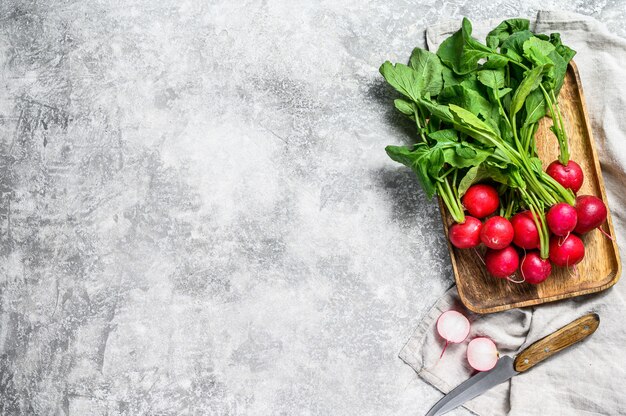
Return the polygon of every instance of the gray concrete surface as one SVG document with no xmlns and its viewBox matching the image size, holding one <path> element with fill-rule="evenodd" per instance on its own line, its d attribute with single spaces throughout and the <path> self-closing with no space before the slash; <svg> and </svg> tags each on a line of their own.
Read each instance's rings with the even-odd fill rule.
<svg viewBox="0 0 626 416">
<path fill-rule="evenodd" d="M 2 0 L 0 12 L 0 415 L 400 415 L 424 413 L 439 396 L 396 357 L 422 314 L 453 281 L 435 204 L 425 200 L 412 175 L 387 159 L 382 147 L 408 138 L 391 109 L 391 95 L 376 70 L 385 59 L 406 60 L 413 46 L 423 44 L 421 29 L 440 20 L 465 16 L 476 19 L 501 15 L 533 15 L 537 8 L 563 8 L 594 16 L 625 36 L 626 1 L 450 1 L 358 0 L 336 1 L 61 0 L 37 1 Z"/>
</svg>

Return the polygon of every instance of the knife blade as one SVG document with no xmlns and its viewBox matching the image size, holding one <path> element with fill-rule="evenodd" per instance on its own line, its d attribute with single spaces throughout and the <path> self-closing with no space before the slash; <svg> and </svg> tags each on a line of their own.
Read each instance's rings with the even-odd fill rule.
<svg viewBox="0 0 626 416">
<path fill-rule="evenodd" d="M 502 356 L 493 369 L 485 372 L 480 372 L 459 385 L 447 394 L 432 407 L 426 416 L 439 416 L 448 412 L 483 393 L 493 387 L 506 381 L 530 368 L 560 351 L 584 339 L 595 332 L 599 324 L 599 315 L 592 313 L 577 319 L 547 336 L 533 343 L 514 358 L 507 356 Z"/>
</svg>

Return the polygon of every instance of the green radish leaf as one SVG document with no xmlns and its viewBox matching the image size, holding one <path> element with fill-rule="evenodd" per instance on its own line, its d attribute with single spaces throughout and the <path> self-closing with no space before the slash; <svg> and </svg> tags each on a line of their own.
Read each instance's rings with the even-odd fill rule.
<svg viewBox="0 0 626 416">
<path fill-rule="evenodd" d="M 524 44 L 524 55 L 532 62 L 536 65 L 544 65 L 549 66 L 546 76 L 547 84 L 550 88 L 555 90 L 555 94 L 558 94 L 562 85 L 567 70 L 567 66 L 570 59 L 572 50 L 567 51 L 560 44 L 560 36 L 550 38 L 561 47 L 561 51 L 567 56 L 567 59 L 560 55 L 554 44 L 545 40 L 542 40 L 537 37 L 533 37 L 527 40 Z"/>
<path fill-rule="evenodd" d="M 499 98 L 505 111 L 507 110 L 508 106 L 505 102 L 504 98 L 512 91 L 512 88 L 503 88 L 498 90 L 488 89 L 487 92 L 490 101 L 497 107 L 497 102 Z M 495 109 L 499 111 L 499 107 Z M 497 113 L 501 116 L 503 114 Z M 498 98 L 496 98 L 496 93 L 497 95 Z M 508 110 L 507 113 L 508 115 Z"/>
<path fill-rule="evenodd" d="M 473 184 L 477 183 L 485 178 L 485 173 L 481 171 L 479 175 L 479 170 L 483 166 L 476 166 L 469 169 L 465 175 L 460 181 L 458 187 L 458 193 L 461 198 Z"/>
<path fill-rule="evenodd" d="M 549 39 L 550 43 L 551 43 L 556 47 L 563 45 L 562 42 L 560 35 L 561 34 L 556 32 L 550 34 Z"/>
<path fill-rule="evenodd" d="M 510 113 L 511 117 L 514 117 L 524 104 L 526 99 L 530 93 L 538 88 L 542 80 L 545 67 L 543 66 L 539 66 L 527 71 L 526 76 L 515 91 L 512 98 Z"/>
<path fill-rule="evenodd" d="M 409 65 L 412 69 L 416 71 L 419 82 L 418 89 L 427 92 L 432 96 L 438 95 L 443 87 L 443 75 L 442 77 L 443 66 L 438 56 L 433 53 L 420 48 L 415 48 L 412 53 L 410 58 Z"/>
<path fill-rule="evenodd" d="M 423 92 L 420 86 L 419 74 L 412 68 L 399 63 L 394 65 L 387 61 L 380 67 L 380 72 L 389 84 L 399 92 L 414 101 L 418 101 L 423 94 Z"/>
<path fill-rule="evenodd" d="M 493 150 L 487 150 L 481 149 L 467 143 L 461 142 L 463 143 L 457 143 L 454 147 L 445 149 L 444 151 L 445 161 L 450 165 L 457 168 L 465 168 L 480 165 L 486 159 L 493 154 Z"/>
<path fill-rule="evenodd" d="M 478 71 L 477 77 L 480 82 L 484 85 L 492 89 L 496 90 L 505 87 L 505 76 L 503 68 L 502 70 L 484 70 Z"/>
<path fill-rule="evenodd" d="M 467 159 L 471 159 L 475 158 L 478 154 L 478 152 L 476 149 L 464 142 L 458 144 L 455 149 L 454 148 L 456 155 L 462 158 Z M 485 158 L 492 153 L 486 152 L 484 152 L 485 156 Z"/>
<path fill-rule="evenodd" d="M 500 55 L 490 55 L 487 60 L 482 66 L 482 68 L 489 69 L 497 69 L 506 67 L 510 60 L 508 57 Z"/>
<path fill-rule="evenodd" d="M 550 58 L 554 65 L 549 74 L 550 75 L 549 82 L 549 87 L 554 89 L 555 95 L 558 95 L 564 81 L 565 76 L 567 71 L 568 62 L 556 51 L 551 52 L 548 57 Z"/>
<path fill-rule="evenodd" d="M 463 108 L 450 103 L 449 108 L 453 115 L 455 128 L 460 131 L 467 134 L 486 146 L 490 147 L 494 147 L 494 142 L 499 141 L 498 134 L 491 126 L 483 121 L 471 112 Z"/>
<path fill-rule="evenodd" d="M 525 19 L 509 19 L 502 22 L 487 35 L 487 45 L 493 49 L 499 46 L 512 34 L 520 31 L 524 31 L 529 29 L 529 20 Z"/>
<path fill-rule="evenodd" d="M 571 61 L 571 59 L 575 56 L 576 52 L 567 46 L 562 44 L 561 38 L 559 33 L 552 33 L 549 39 L 551 43 L 555 46 L 555 49 L 560 56 L 567 62 Z"/>
<path fill-rule="evenodd" d="M 528 30 L 525 30 L 514 33 L 505 40 L 501 45 L 500 52 L 509 58 L 517 62 L 522 62 L 524 54 L 523 46 L 524 42 L 532 37 L 533 33 Z"/>
<path fill-rule="evenodd" d="M 396 99 L 394 100 L 394 104 L 395 108 L 405 115 L 414 116 L 414 109 L 413 104 L 404 100 L 400 99 Z"/>
<path fill-rule="evenodd" d="M 507 88 L 509 87 L 498 90 L 498 94 L 500 98 L 502 98 L 508 94 L 508 93 L 512 91 L 512 88 Z"/>
<path fill-rule="evenodd" d="M 563 83 L 567 70 L 568 64 L 576 53 L 575 51 L 561 43 L 560 35 L 557 33 L 552 33 L 549 38 L 549 43 L 554 46 L 554 50 L 547 55 L 553 64 L 555 66 L 548 72 L 548 86 L 553 89 L 556 95 L 558 95 Z"/>
<path fill-rule="evenodd" d="M 524 124 L 526 126 L 537 122 L 543 118 L 546 114 L 546 105 L 545 98 L 541 91 L 537 89 L 529 94 L 524 104 L 525 111 L 525 115 Z"/>
<path fill-rule="evenodd" d="M 446 66 L 444 66 L 442 71 L 444 83 L 444 88 L 453 86 L 458 85 L 462 85 L 470 89 L 476 90 L 480 88 L 479 86 L 480 84 L 477 79 L 476 72 L 471 72 L 467 74 L 461 75 L 456 74 L 454 71 Z"/>
<path fill-rule="evenodd" d="M 452 114 L 447 106 L 439 104 L 430 100 L 424 98 L 417 101 L 418 105 L 441 121 L 451 123 L 454 121 Z"/>
<path fill-rule="evenodd" d="M 426 144 L 420 143 L 412 148 L 405 146 L 387 146 L 385 149 L 388 155 L 391 159 L 404 165 L 412 169 L 418 178 L 419 182 L 430 199 L 436 194 L 436 187 L 429 171 L 431 151 Z"/>
<path fill-rule="evenodd" d="M 462 85 L 458 85 L 451 87 L 446 87 L 438 97 L 441 103 L 446 104 L 455 104 L 477 114 L 481 113 L 486 117 L 492 115 L 493 113 L 492 109 L 493 105 L 477 91 L 467 88 Z"/>
<path fill-rule="evenodd" d="M 454 104 L 464 108 L 475 114 L 480 114 L 486 121 L 496 132 L 498 131 L 497 122 L 499 113 L 496 99 L 491 100 L 487 99 L 484 94 L 486 90 L 475 76 L 465 79 L 461 84 L 444 88 L 438 98 L 441 104 Z M 487 97 L 492 97 L 488 93 Z"/>
<path fill-rule="evenodd" d="M 465 78 L 461 83 L 460 85 L 470 90 L 476 91 L 480 93 L 482 92 L 483 88 L 482 89 L 482 84 L 478 81 L 476 72 L 469 74 L 465 77 Z"/>
<path fill-rule="evenodd" d="M 535 35 L 523 43 L 523 53 L 526 58 L 536 66 L 549 65 L 554 63 L 552 59 L 549 56 L 555 49 L 554 45 L 547 41 L 539 39 Z"/>
<path fill-rule="evenodd" d="M 442 73 L 443 82 L 444 88 L 447 87 L 461 84 L 461 83 L 466 77 L 458 75 L 451 69 L 446 66 L 443 66 Z"/>
<path fill-rule="evenodd" d="M 461 29 L 445 40 L 442 43 L 438 49 L 437 54 L 445 65 L 453 69 L 456 74 L 463 75 L 473 71 L 478 67 L 479 60 L 494 55 L 494 50 L 484 45 L 472 37 L 472 27 L 470 21 L 464 17 L 462 24 Z"/>
<path fill-rule="evenodd" d="M 429 175 L 433 178 L 439 178 L 439 173 L 443 167 L 445 162 L 444 151 L 439 147 L 435 147 L 430 150 L 426 168 Z"/>
<path fill-rule="evenodd" d="M 495 49 L 500 46 L 499 45 L 500 42 L 498 37 L 496 36 L 487 36 L 486 40 L 486 44 L 488 48 L 496 50 Z"/>
<path fill-rule="evenodd" d="M 458 134 L 456 130 L 452 129 L 442 129 L 444 130 L 439 130 L 428 134 L 428 137 L 440 143 L 447 142 L 458 142 Z"/>
<path fill-rule="evenodd" d="M 458 192 L 460 197 L 466 193 L 470 186 L 483 181 L 489 180 L 500 183 L 507 184 L 509 183 L 507 172 L 504 171 L 484 163 L 483 164 L 476 166 L 470 168 L 460 181 L 458 187 Z"/>
<path fill-rule="evenodd" d="M 453 113 L 455 121 L 460 122 L 477 130 L 483 132 L 493 135 L 497 133 L 489 127 L 485 122 L 480 119 L 474 114 L 466 109 L 450 103 L 449 108 L 452 113 Z"/>
<path fill-rule="evenodd" d="M 529 30 L 529 27 L 530 23 L 528 19 L 518 18 L 514 18 L 512 19 L 508 19 L 503 22 L 506 22 L 510 29 L 510 32 L 513 33 L 526 30 Z"/>
</svg>

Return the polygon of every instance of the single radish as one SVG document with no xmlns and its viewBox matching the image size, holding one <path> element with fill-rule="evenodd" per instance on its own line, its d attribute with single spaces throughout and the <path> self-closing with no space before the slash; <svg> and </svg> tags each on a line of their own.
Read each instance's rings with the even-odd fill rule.
<svg viewBox="0 0 626 416">
<path fill-rule="evenodd" d="M 499 250 L 488 249 L 484 258 L 485 266 L 488 272 L 495 277 L 500 278 L 507 278 L 515 272 L 519 265 L 519 256 L 516 250 L 511 246 L 506 247 L 506 248 Z"/>
<path fill-rule="evenodd" d="M 564 187 L 570 189 L 575 193 L 581 188 L 584 180 L 584 175 L 580 166 L 572 160 L 569 161 L 567 165 L 563 165 L 557 160 L 549 165 L 546 170 L 546 173 L 554 179 Z"/>
<path fill-rule="evenodd" d="M 506 218 L 499 216 L 494 216 L 485 221 L 480 232 L 480 239 L 488 248 L 497 249 L 502 249 L 508 246 L 513 241 L 514 235 L 514 229 L 510 222 Z"/>
<path fill-rule="evenodd" d="M 482 184 L 471 185 L 462 198 L 462 203 L 465 208 L 469 212 L 471 216 L 478 218 L 483 218 L 494 213 L 499 208 L 499 199 L 498 194 L 495 188 L 489 185 Z"/>
<path fill-rule="evenodd" d="M 446 342 L 441 354 L 440 358 L 442 357 L 449 343 L 461 343 L 467 338 L 470 328 L 470 324 L 467 318 L 462 314 L 453 310 L 449 310 L 442 313 L 438 319 L 436 325 L 438 333 Z"/>
<path fill-rule="evenodd" d="M 521 261 L 520 266 L 521 274 L 525 281 L 531 284 L 538 284 L 544 281 L 551 273 L 552 268 L 549 259 L 542 259 L 538 251 L 531 251 L 526 253 L 526 254 Z"/>
<path fill-rule="evenodd" d="M 607 208 L 601 199 L 591 195 L 584 195 L 576 197 L 576 210 L 578 217 L 578 223 L 575 229 L 575 233 L 583 234 L 599 227 L 604 223 L 607 217 Z"/>
<path fill-rule="evenodd" d="M 558 236 L 565 236 L 574 230 L 577 224 L 577 209 L 566 203 L 561 202 L 554 205 L 549 209 L 546 215 L 546 220 L 548 227 L 552 233 Z"/>
<path fill-rule="evenodd" d="M 467 358 L 471 367 L 478 371 L 487 371 L 492 369 L 496 364 L 499 358 L 499 353 L 495 344 L 491 339 L 484 337 L 477 337 L 470 341 L 467 347 Z"/>
<path fill-rule="evenodd" d="M 462 249 L 477 247 L 480 243 L 480 233 L 482 226 L 482 221 L 470 216 L 465 216 L 465 223 L 454 223 L 449 229 L 449 238 L 451 243 L 456 247 Z"/>
<path fill-rule="evenodd" d="M 549 244 L 549 255 L 550 261 L 556 265 L 562 267 L 571 267 L 577 264 L 583 259 L 585 252 L 584 245 L 581 239 L 577 235 L 571 234 L 564 238 L 556 236 L 551 236 Z"/>
<path fill-rule="evenodd" d="M 525 249 L 534 249 L 539 247 L 540 241 L 539 234 L 537 228 L 530 211 L 526 211 L 514 215 L 511 219 L 510 222 L 514 230 L 514 234 L 513 243 L 519 247 Z"/>
</svg>

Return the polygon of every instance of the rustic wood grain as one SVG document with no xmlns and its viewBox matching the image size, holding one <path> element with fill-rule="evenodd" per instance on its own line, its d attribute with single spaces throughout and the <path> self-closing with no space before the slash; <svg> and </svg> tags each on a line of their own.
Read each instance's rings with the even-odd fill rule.
<svg viewBox="0 0 626 416">
<path fill-rule="evenodd" d="M 549 335 L 539 340 L 532 344 L 520 353 L 514 360 L 514 367 L 516 371 L 523 372 L 560 351 L 582 340 L 595 332 L 599 325 L 600 320 L 597 314 L 593 313 L 584 316 L 578 319 Z"/>
<path fill-rule="evenodd" d="M 486 271 L 481 259 L 474 250 L 459 250 L 448 243 L 453 268 L 460 298 L 466 307 L 475 313 L 492 313 L 518 307 L 525 307 L 605 290 L 616 283 L 621 273 L 621 265 L 616 242 L 604 237 L 599 231 L 594 230 L 583 237 L 586 252 L 583 261 L 577 265 L 576 271 L 554 266 L 552 274 L 548 279 L 539 285 L 517 284 L 490 276 Z M 598 196 L 608 205 L 602 176 L 584 100 L 581 83 L 576 66 L 571 62 L 560 94 L 559 101 L 570 143 L 570 156 L 580 164 L 585 174 L 584 183 L 578 194 L 590 194 Z M 546 116 L 541 122 L 536 137 L 538 153 L 544 164 L 544 168 L 558 156 L 558 143 L 549 128 L 553 122 Z M 440 200 L 440 207 L 446 231 L 453 221 Z M 610 212 L 604 227 L 611 235 L 615 235 Z"/>
</svg>

